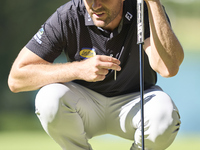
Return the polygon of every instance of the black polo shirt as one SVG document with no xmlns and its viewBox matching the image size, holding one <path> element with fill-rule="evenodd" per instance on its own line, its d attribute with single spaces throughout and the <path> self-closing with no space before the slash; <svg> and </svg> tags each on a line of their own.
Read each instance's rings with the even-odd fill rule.
<svg viewBox="0 0 200 150">
<path fill-rule="evenodd" d="M 79 80 L 73 81 L 108 97 L 120 95 L 129 93 L 139 91 L 139 52 L 137 42 L 137 25 L 136 0 L 124 0 L 123 19 L 118 27 L 112 32 L 106 31 L 101 28 L 95 26 L 86 10 L 82 0 L 73 0 L 58 8 L 57 10 L 42 26 L 42 27 L 28 43 L 26 47 L 39 56 L 47 61 L 52 62 L 64 51 L 69 61 L 78 61 L 89 58 L 95 55 L 106 55 L 116 57 L 121 61 L 121 71 L 117 73 L 117 81 L 114 80 L 114 71 L 110 70 L 104 81 L 94 82 L 96 83 Z M 155 71 L 151 69 L 146 53 L 145 55 L 144 73 L 145 75 L 145 89 L 146 89 L 156 84 L 157 77 Z M 145 4 L 145 38 L 150 37 L 147 8 Z"/>
</svg>

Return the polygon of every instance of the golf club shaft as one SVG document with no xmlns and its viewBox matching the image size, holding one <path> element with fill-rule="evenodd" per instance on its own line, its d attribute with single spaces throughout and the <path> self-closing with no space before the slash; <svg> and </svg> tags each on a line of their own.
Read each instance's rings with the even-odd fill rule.
<svg viewBox="0 0 200 150">
<path fill-rule="evenodd" d="M 142 143 L 142 150 L 144 150 L 144 66 L 143 68 L 144 64 L 144 52 L 142 46 L 143 48 L 143 44 L 139 44 L 139 50 L 140 56 L 139 54 L 140 60 L 140 95 L 141 105 L 140 103 L 141 107 L 140 105 L 141 109 L 141 127 Z"/>
<path fill-rule="evenodd" d="M 137 43 L 139 46 L 139 52 L 140 68 L 140 91 L 141 107 L 141 126 L 142 142 L 142 150 L 146 149 L 145 148 L 144 139 L 144 52 L 143 48 L 144 38 L 144 1 L 142 0 L 137 0 Z"/>
</svg>

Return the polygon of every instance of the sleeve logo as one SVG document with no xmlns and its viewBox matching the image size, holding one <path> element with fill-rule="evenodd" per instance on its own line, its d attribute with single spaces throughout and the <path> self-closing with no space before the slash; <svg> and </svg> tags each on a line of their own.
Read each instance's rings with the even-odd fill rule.
<svg viewBox="0 0 200 150">
<path fill-rule="evenodd" d="M 35 34 L 34 38 L 39 44 L 43 44 L 42 43 L 41 39 L 44 32 L 44 29 L 42 28 Z"/>
</svg>

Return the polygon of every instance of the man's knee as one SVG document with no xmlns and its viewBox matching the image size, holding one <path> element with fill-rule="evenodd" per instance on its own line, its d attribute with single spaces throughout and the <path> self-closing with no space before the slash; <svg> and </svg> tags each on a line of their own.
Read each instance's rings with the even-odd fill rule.
<svg viewBox="0 0 200 150">
<path fill-rule="evenodd" d="M 171 115 L 173 117 L 166 119 L 164 119 L 160 118 L 160 122 L 159 120 L 156 125 L 153 128 L 153 125 L 149 124 L 151 125 L 144 128 L 147 129 L 145 132 L 146 137 L 145 142 L 146 142 L 146 146 L 153 150 L 164 150 L 171 145 L 175 138 L 179 130 L 180 126 L 180 121 L 179 117 L 178 112 L 174 110 Z"/>
<path fill-rule="evenodd" d="M 74 91 L 77 89 L 73 86 L 74 85 L 70 83 L 65 85 L 63 84 L 52 84 L 45 86 L 41 88 L 36 97 L 36 113 L 45 131 L 64 149 L 78 149 L 82 150 L 91 149 L 86 137 L 86 134 L 84 130 L 84 125 L 82 119 L 79 115 L 76 110 L 76 105 L 79 99 L 80 99 L 78 93 L 79 92 Z"/>
<path fill-rule="evenodd" d="M 36 113 L 42 124 L 45 130 L 46 130 L 47 126 L 47 124 L 52 122 L 63 106 L 66 108 L 64 109 L 68 109 L 69 112 L 74 111 L 74 108 L 70 102 L 71 101 L 66 98 L 72 98 L 73 94 L 71 93 L 70 92 L 69 88 L 63 84 L 60 84 L 56 83 L 54 84 L 50 84 L 45 86 L 40 89 L 36 97 L 35 101 Z"/>
<path fill-rule="evenodd" d="M 176 136 L 180 126 L 180 117 L 177 108 L 169 96 L 165 93 L 161 91 L 157 91 L 153 93 L 154 95 L 147 101 L 146 102 L 144 108 L 144 114 L 145 114 L 144 118 L 145 124 L 144 128 L 145 140 L 145 145 L 146 149 L 155 150 L 163 150 L 170 146 Z M 135 144 L 134 144 L 132 149 L 136 150 L 137 148 L 138 150 L 141 145 L 141 132 L 140 127 L 136 130 L 135 137 Z M 148 96 L 147 94 L 146 97 L 147 97 L 153 94 L 151 92 Z"/>
<path fill-rule="evenodd" d="M 154 105 L 153 109 L 149 110 L 150 114 L 148 114 L 149 121 L 149 125 L 146 126 L 146 135 L 149 134 L 146 140 L 146 144 L 154 150 L 163 150 L 167 148 L 174 140 L 176 136 L 180 126 L 180 117 L 177 108 L 174 103 L 169 96 L 165 93 L 161 91 L 160 91 L 155 95 L 157 95 L 155 98 L 155 102 L 150 105 Z"/>
</svg>

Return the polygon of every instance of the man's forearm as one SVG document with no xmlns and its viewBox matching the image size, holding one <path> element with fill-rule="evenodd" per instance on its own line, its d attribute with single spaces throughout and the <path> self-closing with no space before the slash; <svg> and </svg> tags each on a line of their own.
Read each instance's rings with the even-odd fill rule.
<svg viewBox="0 0 200 150">
<path fill-rule="evenodd" d="M 34 63 L 26 61 L 23 63 L 20 62 L 21 57 L 19 55 L 12 68 L 9 76 L 8 83 L 11 90 L 11 91 L 15 92 L 28 91 L 36 90 L 44 86 L 45 85 L 53 83 L 63 83 L 72 81 L 77 79 L 80 80 L 84 80 L 89 82 L 93 82 L 100 81 L 104 80 L 109 71 L 108 70 L 110 69 L 120 71 L 121 69 L 120 65 L 120 61 L 115 58 L 108 56 L 101 55 L 97 55 L 93 57 L 86 60 L 81 61 L 77 61 L 69 63 L 59 64 L 55 64 L 49 63 L 40 59 L 38 59 L 44 63 Z M 31 59 L 35 55 L 32 55 Z M 24 53 L 23 57 L 26 56 Z"/>
<path fill-rule="evenodd" d="M 14 92 L 29 91 L 37 90 L 38 89 L 45 85 L 53 83 L 62 83 L 71 81 L 75 79 L 76 78 L 73 71 L 76 62 L 72 63 L 58 64 L 32 64 L 21 67 L 21 68 L 17 67 L 13 70 L 11 71 L 8 81 L 10 89 Z"/>
<path fill-rule="evenodd" d="M 162 75 L 168 77 L 166 76 L 171 76 L 175 75 L 178 71 L 179 66 L 181 63 L 183 59 L 183 52 L 182 47 L 179 42 L 171 28 L 170 24 L 169 24 L 166 16 L 160 1 L 156 0 L 156 1 L 151 0 L 147 0 L 147 4 L 149 13 L 149 18 L 151 34 L 150 39 L 150 48 L 146 51 L 149 57 L 150 63 L 153 69 Z"/>
</svg>

